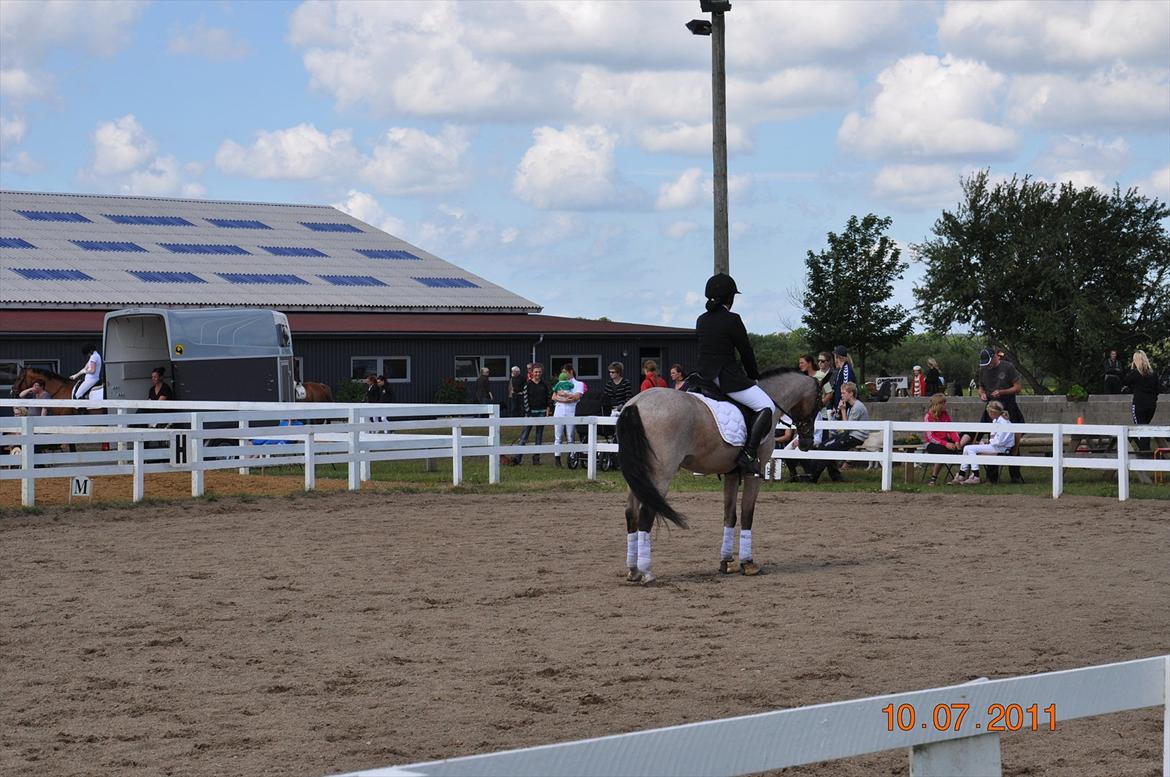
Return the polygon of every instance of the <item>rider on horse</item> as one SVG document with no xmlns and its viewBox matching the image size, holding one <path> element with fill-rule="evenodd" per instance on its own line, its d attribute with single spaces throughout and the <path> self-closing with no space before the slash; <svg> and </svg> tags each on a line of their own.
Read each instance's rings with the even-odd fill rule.
<svg viewBox="0 0 1170 777">
<path fill-rule="evenodd" d="M 70 376 L 74 381 L 84 377 L 73 389 L 73 399 L 85 399 L 90 390 L 100 382 L 102 370 L 102 359 L 96 347 L 88 344 L 83 351 L 87 361 L 84 367 L 79 371 Z"/>
<path fill-rule="evenodd" d="M 773 414 L 775 406 L 771 399 L 756 383 L 759 373 L 754 353 L 741 318 L 730 310 L 739 291 L 734 280 L 727 274 L 720 273 L 712 276 L 706 283 L 705 291 L 707 312 L 699 316 L 696 325 L 699 355 L 698 371 L 704 379 L 714 383 L 731 398 L 754 411 L 748 422 L 747 441 L 737 460 L 741 473 L 763 477 L 757 452 L 765 438 L 774 431 Z"/>
</svg>

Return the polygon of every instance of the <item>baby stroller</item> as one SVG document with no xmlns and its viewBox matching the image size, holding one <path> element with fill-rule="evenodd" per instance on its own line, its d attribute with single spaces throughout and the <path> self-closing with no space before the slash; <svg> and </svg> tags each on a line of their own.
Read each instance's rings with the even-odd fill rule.
<svg viewBox="0 0 1170 777">
<path fill-rule="evenodd" d="M 617 470 L 619 466 L 618 452 L 604 452 L 598 451 L 597 456 L 597 466 L 603 471 Z M 573 469 L 587 467 L 588 452 L 568 454 L 568 468 Z M 598 426 L 598 443 L 612 443 L 615 438 L 613 426 Z M 588 443 L 588 426 L 583 424 L 577 426 L 577 435 L 581 443 Z"/>
</svg>

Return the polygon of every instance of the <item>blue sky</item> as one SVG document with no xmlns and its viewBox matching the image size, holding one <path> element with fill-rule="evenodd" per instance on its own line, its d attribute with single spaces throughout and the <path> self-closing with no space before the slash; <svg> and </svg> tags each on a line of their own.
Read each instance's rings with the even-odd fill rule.
<svg viewBox="0 0 1170 777">
<path fill-rule="evenodd" d="M 549 314 L 689 326 L 702 308 L 701 289 L 711 269 L 710 39 L 690 36 L 684 22 L 701 16 L 697 0 L 622 2 L 174 2 L 145 3 L 2 0 L 0 4 L 0 184 L 10 189 L 332 204 L 541 304 Z M 925 238 L 942 209 L 956 206 L 960 177 L 979 169 L 1110 188 L 1116 183 L 1170 201 L 1170 2 L 850 3 L 737 0 L 727 18 L 731 269 L 745 293 L 737 305 L 751 332 L 781 331 L 800 324 L 804 258 L 855 213 L 893 217 L 892 236 L 907 249 Z M 907 305 L 921 268 L 914 263 L 895 296 Z"/>
</svg>

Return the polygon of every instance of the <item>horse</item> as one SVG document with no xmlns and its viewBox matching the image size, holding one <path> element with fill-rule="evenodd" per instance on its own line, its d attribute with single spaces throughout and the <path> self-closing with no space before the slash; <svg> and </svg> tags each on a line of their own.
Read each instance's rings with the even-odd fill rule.
<svg viewBox="0 0 1170 777">
<path fill-rule="evenodd" d="M 32 386 L 34 380 L 41 380 L 52 399 L 70 400 L 75 386 L 81 381 L 71 379 L 54 372 L 30 367 L 25 367 L 19 375 L 10 392 L 11 397 L 15 398 L 19 396 L 20 392 Z M 89 411 L 82 408 L 67 407 L 53 408 L 49 411 L 49 415 L 62 415 L 85 414 Z M 94 391 L 99 390 L 100 386 L 94 386 Z"/>
<path fill-rule="evenodd" d="M 650 530 L 657 515 L 685 529 L 687 522 L 665 499 L 675 472 L 681 468 L 697 473 L 726 475 L 723 488 L 724 528 L 719 569 L 723 573 L 759 574 L 759 568 L 752 558 L 751 537 L 755 504 L 763 479 L 752 477 L 743 478 L 742 523 L 738 562 L 732 558 L 732 542 L 737 519 L 736 502 L 741 478 L 734 471 L 740 448 L 724 441 L 709 409 L 696 395 L 679 390 L 654 388 L 640 393 L 627 403 L 616 421 L 621 471 L 629 487 L 626 510 L 628 582 L 650 584 L 656 579 L 651 570 Z M 802 452 L 812 446 L 816 414 L 819 407 L 819 386 L 815 379 L 792 368 L 776 368 L 763 373 L 757 382 L 781 411 L 793 418 Z M 769 434 L 757 451 L 761 461 L 770 458 L 776 441 Z"/>
<path fill-rule="evenodd" d="M 301 402 L 331 402 L 335 400 L 331 389 L 327 384 L 316 382 L 303 382 L 300 386 L 304 392 L 304 396 L 297 396 L 296 401 Z"/>
</svg>

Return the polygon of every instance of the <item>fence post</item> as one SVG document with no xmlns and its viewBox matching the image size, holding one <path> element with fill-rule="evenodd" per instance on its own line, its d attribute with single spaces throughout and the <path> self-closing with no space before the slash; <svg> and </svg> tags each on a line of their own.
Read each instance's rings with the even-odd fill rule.
<svg viewBox="0 0 1170 777">
<path fill-rule="evenodd" d="M 1129 497 L 1129 440 L 1127 427 L 1118 427 L 1117 435 L 1118 441 L 1117 445 L 1118 455 L 1118 479 L 1119 501 L 1127 501 Z"/>
<path fill-rule="evenodd" d="M 597 476 L 597 417 L 591 415 L 588 419 L 587 432 L 587 440 L 588 446 L 587 457 L 587 476 L 588 480 L 596 480 Z"/>
<path fill-rule="evenodd" d="M 360 447 L 360 429 L 351 429 L 348 440 L 348 491 L 360 491 L 361 469 L 358 454 Z M 348 421 L 351 426 L 356 426 L 358 422 L 357 418 L 358 412 L 356 408 L 350 408 L 348 417 Z"/>
<path fill-rule="evenodd" d="M 144 497 L 144 444 L 142 440 L 137 439 L 132 442 L 133 447 L 132 451 L 133 471 L 132 501 L 136 503 L 142 501 Z"/>
<path fill-rule="evenodd" d="M 238 441 L 237 445 L 245 447 L 251 446 L 251 439 L 242 436 Z M 238 421 L 238 427 L 245 430 L 250 428 L 250 421 L 242 419 Z M 238 474 L 243 475 L 250 475 L 250 468 L 245 466 L 238 469 Z M 247 457 L 242 455 L 240 460 L 246 460 Z"/>
<path fill-rule="evenodd" d="M 929 744 L 912 746 L 910 756 L 910 777 L 964 777 L 969 774 L 990 777 L 1003 775 L 999 733 L 990 733 L 975 736 L 948 740 Z M 988 678 L 980 677 L 962 685 L 969 685 L 987 682 Z"/>
<path fill-rule="evenodd" d="M 1053 499 L 1059 498 L 1063 491 L 1063 425 L 1057 423 L 1057 428 L 1053 435 L 1052 448 L 1052 493 Z"/>
<path fill-rule="evenodd" d="M 457 486 L 461 485 L 463 478 L 462 435 L 462 427 L 457 422 L 453 422 L 452 429 L 452 459 L 453 485 Z"/>
<path fill-rule="evenodd" d="M 893 437 L 892 422 L 886 420 L 882 425 L 881 431 L 882 435 L 882 491 L 888 491 L 892 490 L 893 473 Z"/>
<path fill-rule="evenodd" d="M 314 433 L 310 432 L 304 436 L 304 456 L 305 460 L 304 467 L 304 487 L 305 491 L 310 491 L 314 490 L 316 481 L 315 474 L 316 463 L 315 462 Z"/>
<path fill-rule="evenodd" d="M 1170 775 L 1170 655 L 1166 655 L 1164 665 L 1164 706 L 1163 725 L 1164 729 L 1163 734 L 1163 775 Z"/>
<path fill-rule="evenodd" d="M 489 484 L 498 484 L 500 480 L 500 455 L 494 450 L 500 446 L 501 436 L 499 406 L 493 405 L 488 417 L 490 424 L 488 435 L 489 446 L 493 452 L 488 458 L 488 468 Z"/>
<path fill-rule="evenodd" d="M 198 412 L 192 412 L 191 417 L 191 433 L 188 438 L 187 451 L 187 463 L 191 468 L 191 493 L 193 497 L 201 497 L 204 493 L 205 483 L 204 472 L 202 468 L 202 453 L 203 441 L 200 434 L 202 427 L 202 418 Z"/>
<path fill-rule="evenodd" d="M 21 466 L 24 476 L 22 480 L 21 490 L 22 506 L 32 508 L 35 504 L 35 492 L 36 486 L 34 470 L 34 463 L 35 447 L 33 441 L 33 434 L 34 416 L 28 415 L 22 418 L 21 422 L 23 441 L 21 448 Z"/>
</svg>

